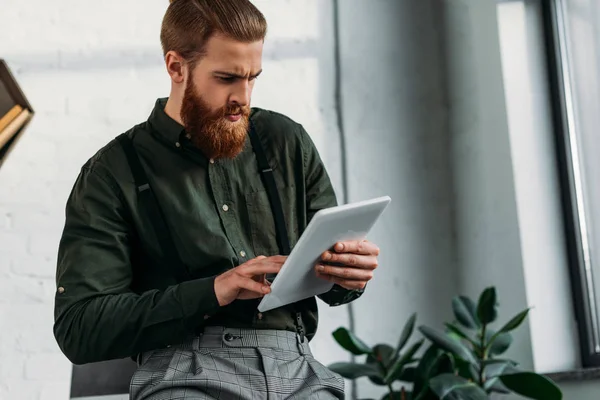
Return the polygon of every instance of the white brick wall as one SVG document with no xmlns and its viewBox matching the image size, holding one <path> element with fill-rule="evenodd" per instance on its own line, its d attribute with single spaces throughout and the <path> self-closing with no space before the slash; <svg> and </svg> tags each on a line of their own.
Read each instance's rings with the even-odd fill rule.
<svg viewBox="0 0 600 400">
<path fill-rule="evenodd" d="M 449 298 L 468 283 L 477 294 L 483 283 L 467 276 L 452 238 L 458 236 L 469 261 L 483 249 L 470 241 L 469 230 L 503 230 L 506 224 L 497 218 L 481 221 L 467 212 L 467 228 L 456 218 L 455 205 L 469 211 L 486 209 L 480 199 L 491 195 L 468 175 L 482 168 L 462 168 L 479 158 L 458 160 L 452 152 L 465 136 L 459 124 L 474 119 L 473 109 L 459 106 L 472 103 L 471 93 L 487 93 L 488 82 L 472 82 L 472 69 L 494 72 L 496 57 L 486 29 L 464 30 L 492 18 L 494 7 L 482 5 L 481 0 L 445 1 L 441 16 L 439 0 L 340 0 L 342 40 L 344 115 L 347 138 L 351 201 L 386 193 L 395 199 L 384 221 L 374 230 L 372 238 L 383 250 L 375 280 L 355 308 L 358 334 L 369 343 L 396 342 L 402 323 L 412 311 L 419 312 L 419 323 L 438 324 L 449 314 Z M 160 57 L 159 24 L 169 0 L 107 0 L 94 2 L 77 0 L 2 0 L 0 10 L 0 57 L 7 60 L 37 112 L 29 130 L 0 171 L 0 400 L 61 400 L 69 398 L 71 365 L 59 350 L 52 336 L 55 253 L 62 228 L 65 201 L 81 165 L 104 143 L 147 117 L 156 97 L 167 96 L 169 85 Z M 340 185 L 339 140 L 334 109 L 331 0 L 255 0 L 270 21 L 270 33 L 265 47 L 264 70 L 255 89 L 254 104 L 280 111 L 303 123 L 319 147 L 338 190 Z M 312 346 L 316 356 L 326 363 L 348 357 L 334 342 L 329 333 L 339 325 L 347 325 L 345 308 L 323 309 L 320 330 Z M 380 397 L 384 392 L 363 378 L 359 381 L 360 397 Z M 484 107 L 499 101 L 500 91 L 475 108 L 496 118 L 501 106 L 489 114 Z M 597 382 L 575 395 L 576 386 L 570 387 L 574 399 L 593 398 Z M 494 248 L 512 253 L 513 238 L 509 235 L 494 243 Z M 448 91 L 466 101 L 448 103 Z M 485 52 L 465 53 L 464 47 L 486 48 Z M 512 175 L 512 170 L 487 168 L 497 174 Z M 522 358 L 530 357 L 529 345 L 522 347 Z M 505 140 L 501 131 L 495 140 Z M 441 17 L 445 30 L 439 31 Z"/>
<path fill-rule="evenodd" d="M 107 0 L 100 2 L 61 0 L 50 2 L 43 0 L 3 0 L 0 21 L 0 58 L 5 58 L 37 113 L 27 132 L 0 171 L 0 399 L 64 400 L 69 397 L 71 365 L 58 349 L 52 333 L 55 262 L 58 242 L 62 230 L 65 201 L 82 164 L 100 147 L 123 131 L 147 118 L 156 98 L 168 95 L 169 83 L 161 60 L 159 40 L 160 21 L 168 4 L 168 0 Z M 265 49 L 264 72 L 256 87 L 253 104 L 283 112 L 303 123 L 315 140 L 331 170 L 334 183 L 338 182 L 336 161 L 337 145 L 333 104 L 330 21 L 330 3 L 316 0 L 255 1 L 270 21 L 269 37 Z M 339 325 L 346 324 L 346 310 L 323 310 L 323 321 L 314 349 L 324 362 L 342 359 L 347 355 L 333 344 L 330 332 Z"/>
</svg>

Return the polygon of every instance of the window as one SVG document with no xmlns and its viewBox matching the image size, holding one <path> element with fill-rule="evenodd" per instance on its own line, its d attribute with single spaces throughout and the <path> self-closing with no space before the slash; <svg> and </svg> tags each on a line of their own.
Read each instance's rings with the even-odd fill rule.
<svg viewBox="0 0 600 400">
<path fill-rule="evenodd" d="M 542 2 L 551 85 L 558 160 L 561 177 L 562 201 L 565 218 L 572 290 L 574 298 L 575 314 L 577 319 L 583 367 L 600 366 L 600 3 L 596 0 L 550 0 Z"/>
</svg>

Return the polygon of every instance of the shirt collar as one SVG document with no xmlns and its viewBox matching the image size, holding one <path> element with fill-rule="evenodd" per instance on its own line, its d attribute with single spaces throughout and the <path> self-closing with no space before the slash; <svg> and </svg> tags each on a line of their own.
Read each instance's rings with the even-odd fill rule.
<svg viewBox="0 0 600 400">
<path fill-rule="evenodd" d="M 185 133 L 185 127 L 166 114 L 165 108 L 168 98 L 159 98 L 156 102 L 153 110 L 148 120 L 150 124 L 156 131 L 173 145 L 177 145 L 180 141 Z"/>
</svg>

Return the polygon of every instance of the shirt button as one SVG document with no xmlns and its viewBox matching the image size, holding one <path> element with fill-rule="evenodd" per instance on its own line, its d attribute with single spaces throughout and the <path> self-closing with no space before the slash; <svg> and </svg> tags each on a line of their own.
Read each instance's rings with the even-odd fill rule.
<svg viewBox="0 0 600 400">
<path fill-rule="evenodd" d="M 229 208 L 227 204 L 224 204 L 222 207 L 222 208 L 226 213 L 229 209 Z"/>
<path fill-rule="evenodd" d="M 246 257 L 246 252 L 242 250 L 241 252 L 240 250 L 240 256 L 242 257 Z"/>
<path fill-rule="evenodd" d="M 209 162 L 212 164 L 214 164 L 215 160 L 214 162 L 214 159 L 210 159 Z"/>
<path fill-rule="evenodd" d="M 263 314 L 262 313 L 258 313 L 257 317 L 258 317 L 259 320 L 262 320 L 263 316 Z"/>
<path fill-rule="evenodd" d="M 62 293 L 60 294 L 64 293 L 65 290 L 64 287 L 58 287 L 58 293 Z"/>
<path fill-rule="evenodd" d="M 180 147 L 181 146 L 179 142 L 177 142 L 175 143 L 176 147 Z"/>
<path fill-rule="evenodd" d="M 210 316 L 208 315 L 204 315 L 204 319 L 206 320 L 210 318 Z"/>
<path fill-rule="evenodd" d="M 191 139 L 191 135 L 190 134 L 186 134 L 186 138 L 189 139 Z"/>
</svg>

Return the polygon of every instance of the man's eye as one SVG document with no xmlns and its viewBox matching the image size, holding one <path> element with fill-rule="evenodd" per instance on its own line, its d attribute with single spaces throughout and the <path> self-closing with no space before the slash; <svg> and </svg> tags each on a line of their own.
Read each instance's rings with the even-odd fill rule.
<svg viewBox="0 0 600 400">
<path fill-rule="evenodd" d="M 235 79 L 235 77 L 218 77 L 219 80 L 223 82 L 230 83 L 234 81 Z"/>
</svg>

